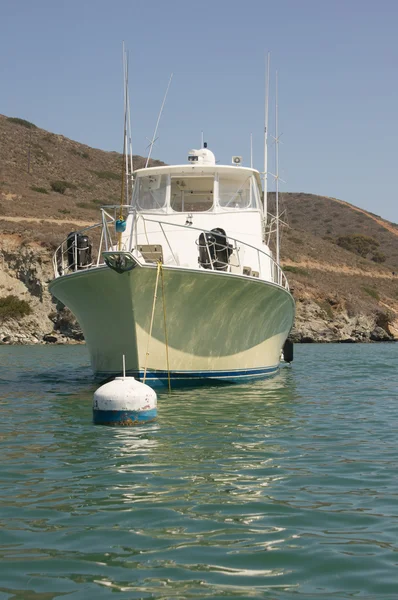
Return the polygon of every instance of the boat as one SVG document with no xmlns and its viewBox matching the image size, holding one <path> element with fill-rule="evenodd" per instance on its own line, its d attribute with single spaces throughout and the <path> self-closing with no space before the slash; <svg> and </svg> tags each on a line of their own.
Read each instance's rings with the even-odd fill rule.
<svg viewBox="0 0 398 600">
<path fill-rule="evenodd" d="M 125 356 L 126 372 L 151 386 L 199 385 L 205 383 L 239 383 L 270 377 L 278 372 L 282 350 L 294 321 L 295 304 L 285 275 L 279 263 L 279 230 L 277 226 L 277 256 L 270 250 L 270 239 L 275 230 L 275 220 L 267 221 L 266 188 L 262 198 L 261 173 L 252 167 L 243 166 L 241 157 L 234 156 L 230 165 L 219 165 L 212 151 L 204 143 L 202 148 L 190 150 L 186 162 L 177 165 L 148 166 L 129 173 L 124 168 L 121 205 L 102 206 L 100 223 L 81 231 L 70 233 L 53 255 L 54 277 L 49 286 L 50 292 L 74 313 L 82 329 L 95 375 L 103 380 L 120 374 L 121 356 Z"/>
</svg>

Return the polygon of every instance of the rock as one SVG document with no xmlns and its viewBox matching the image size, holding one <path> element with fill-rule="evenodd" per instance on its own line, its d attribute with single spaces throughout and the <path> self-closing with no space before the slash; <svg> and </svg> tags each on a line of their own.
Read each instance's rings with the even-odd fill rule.
<svg viewBox="0 0 398 600">
<path fill-rule="evenodd" d="M 373 341 L 390 341 L 392 338 L 385 330 L 378 326 L 376 326 L 374 330 L 370 333 L 370 339 Z"/>
<path fill-rule="evenodd" d="M 58 342 L 58 338 L 56 336 L 49 334 L 47 334 L 43 336 L 43 341 L 47 343 L 54 343 Z"/>
</svg>

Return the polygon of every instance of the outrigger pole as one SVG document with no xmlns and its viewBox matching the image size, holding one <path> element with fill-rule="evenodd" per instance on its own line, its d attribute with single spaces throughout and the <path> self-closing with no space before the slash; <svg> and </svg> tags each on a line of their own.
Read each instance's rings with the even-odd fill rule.
<svg viewBox="0 0 398 600">
<path fill-rule="evenodd" d="M 275 94 L 275 166 L 276 170 L 275 177 L 275 201 L 276 223 L 276 261 L 279 266 L 280 260 L 280 249 L 279 226 L 279 145 L 278 122 L 278 71 L 276 71 Z"/>
<path fill-rule="evenodd" d="M 133 180 L 133 166 L 132 147 L 131 128 L 130 111 L 129 88 L 128 90 L 129 60 L 128 53 L 125 49 L 124 41 L 123 43 L 123 60 L 124 82 L 124 154 L 123 158 L 125 165 L 125 188 L 126 204 L 129 204 L 130 200 L 130 196 Z"/>
<path fill-rule="evenodd" d="M 265 79 L 265 98 L 264 133 L 264 162 L 263 183 L 264 205 L 264 213 L 266 218 L 267 212 L 267 193 L 268 157 L 268 128 L 269 106 L 269 87 L 270 65 L 270 52 L 268 52 L 267 57 Z"/>
<path fill-rule="evenodd" d="M 124 100 L 125 104 L 124 108 L 126 117 L 125 126 L 126 153 L 126 193 L 127 205 L 129 201 L 130 186 L 133 182 L 133 173 L 134 169 L 133 164 L 132 146 L 131 123 L 130 108 L 129 87 L 129 58 L 128 53 L 125 49 L 123 41 L 123 53 L 124 75 Z"/>
<path fill-rule="evenodd" d="M 172 80 L 173 74 L 172 72 L 167 86 L 167 87 L 160 110 L 155 128 L 152 140 L 150 142 L 149 147 L 149 151 L 148 156 L 146 160 L 145 168 L 147 168 L 150 158 L 153 146 L 158 138 L 156 136 L 161 117 L 164 107 L 168 93 L 171 82 Z"/>
<path fill-rule="evenodd" d="M 118 236 L 118 251 L 120 252 L 122 248 L 122 234 L 126 227 L 123 211 L 123 207 L 124 203 L 129 204 L 130 182 L 132 175 L 132 153 L 129 165 L 128 146 L 128 134 L 127 132 L 129 120 L 129 116 L 128 75 L 128 57 L 125 50 L 124 41 L 123 44 L 123 63 L 124 85 L 124 123 L 122 173 L 121 191 L 119 215 L 118 219 L 115 223 L 116 229 Z M 131 130 L 130 132 L 130 151 L 131 149 Z"/>
</svg>

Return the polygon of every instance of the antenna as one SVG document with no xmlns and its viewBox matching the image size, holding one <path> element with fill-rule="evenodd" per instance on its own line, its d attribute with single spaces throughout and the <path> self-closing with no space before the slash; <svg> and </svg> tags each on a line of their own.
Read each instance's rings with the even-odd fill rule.
<svg viewBox="0 0 398 600">
<path fill-rule="evenodd" d="M 275 180 L 275 201 L 276 223 L 276 261 L 279 266 L 280 259 L 280 249 L 279 226 L 279 146 L 278 123 L 278 71 L 276 71 L 275 90 L 275 163 L 276 167 Z"/>
<path fill-rule="evenodd" d="M 133 163 L 132 142 L 131 127 L 130 106 L 129 92 L 127 90 L 127 107 L 128 129 L 128 136 L 129 134 L 128 144 L 130 163 L 130 172 L 129 170 L 130 180 L 133 185 L 134 179 L 133 174 L 134 170 Z"/>
<path fill-rule="evenodd" d="M 153 137 L 149 145 L 149 151 L 145 166 L 145 168 L 147 168 L 150 158 L 153 146 L 157 139 L 156 135 L 163 110 L 166 100 L 171 82 L 172 80 L 173 74 L 172 72 L 167 86 L 167 87 L 160 110 L 155 128 Z"/>
<path fill-rule="evenodd" d="M 253 145 L 252 132 L 250 135 L 250 167 L 253 168 Z"/>
<path fill-rule="evenodd" d="M 270 52 L 268 52 L 267 57 L 265 77 L 265 104 L 264 127 L 264 163 L 263 184 L 264 206 L 265 219 L 267 215 L 267 190 L 268 159 L 268 128 L 269 106 L 269 88 L 270 66 Z"/>
<path fill-rule="evenodd" d="M 121 193 L 119 215 L 119 220 L 123 220 L 123 205 L 125 198 L 125 193 L 128 193 L 125 188 L 128 187 L 128 159 L 126 150 L 127 134 L 127 82 L 127 58 L 123 41 L 123 60 L 124 82 L 124 112 L 123 145 L 122 179 L 121 186 Z M 121 251 L 122 239 L 122 232 L 118 232 L 118 250 Z"/>
<path fill-rule="evenodd" d="M 124 81 L 124 149 L 123 153 L 125 164 L 125 188 L 126 204 L 129 204 L 130 184 L 132 180 L 133 166 L 132 152 L 131 131 L 130 110 L 130 106 L 128 86 L 129 57 L 123 41 L 123 59 Z"/>
<path fill-rule="evenodd" d="M 125 50 L 123 41 L 124 72 L 125 92 L 125 109 L 127 116 L 127 127 L 125 131 L 126 141 L 126 181 L 133 182 L 133 173 L 134 169 L 133 165 L 132 144 L 131 125 L 130 106 L 129 89 L 128 85 L 129 67 L 129 54 Z M 127 200 L 129 199 L 128 190 L 126 190 L 127 194 Z"/>
</svg>

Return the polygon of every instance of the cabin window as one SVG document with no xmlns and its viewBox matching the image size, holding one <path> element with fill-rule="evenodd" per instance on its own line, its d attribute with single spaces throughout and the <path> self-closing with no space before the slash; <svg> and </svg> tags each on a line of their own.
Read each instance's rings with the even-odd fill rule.
<svg viewBox="0 0 398 600">
<path fill-rule="evenodd" d="M 240 178 L 238 179 L 224 176 L 220 176 L 219 185 L 219 202 L 221 208 L 232 209 L 256 208 L 256 203 L 254 197 L 252 202 L 251 183 L 252 177 L 250 176 L 244 179 Z"/>
<path fill-rule="evenodd" d="M 257 183 L 254 177 L 252 177 L 251 180 L 251 207 L 254 208 L 262 208 L 262 204 L 260 191 Z"/>
<path fill-rule="evenodd" d="M 170 204 L 172 209 L 177 212 L 200 212 L 212 210 L 213 205 L 213 177 L 186 177 L 172 177 L 171 182 L 171 187 Z"/>
<path fill-rule="evenodd" d="M 138 177 L 134 187 L 133 204 L 138 210 L 145 211 L 161 210 L 165 209 L 168 184 L 168 175 L 150 175 L 152 176 Z"/>
</svg>

